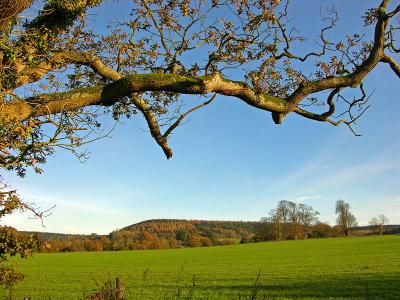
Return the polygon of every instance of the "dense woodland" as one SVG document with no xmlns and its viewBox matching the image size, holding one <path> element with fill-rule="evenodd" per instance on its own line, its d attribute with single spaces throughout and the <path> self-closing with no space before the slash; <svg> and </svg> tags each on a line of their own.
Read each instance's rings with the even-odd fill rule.
<svg viewBox="0 0 400 300">
<path fill-rule="evenodd" d="M 150 220 L 131 225 L 120 230 L 113 231 L 108 235 L 80 235 L 49 233 L 36 233 L 41 242 L 38 248 L 38 252 L 62 252 L 85 251 L 110 251 L 156 249 L 191 247 L 203 247 L 276 240 L 337 237 L 345 235 L 343 228 L 339 225 L 333 226 L 317 221 L 305 229 L 302 225 L 286 222 L 286 238 L 277 231 L 276 224 L 272 223 L 270 219 L 264 219 L 258 222 L 224 221 L 185 220 L 163 219 L 157 220 Z M 361 236 L 379 234 L 377 226 L 360 226 L 352 228 L 351 236 Z M 400 233 L 400 225 L 384 225 L 384 234 L 393 234 Z"/>
<path fill-rule="evenodd" d="M 325 238 L 345 236 L 363 236 L 375 234 L 400 234 L 400 225 L 387 225 L 389 221 L 384 215 L 375 216 L 370 219 L 369 226 L 358 226 L 356 218 L 351 212 L 350 205 L 342 200 L 336 201 L 335 210 L 337 216 L 336 225 L 332 226 L 319 220 L 319 212 L 314 210 L 311 206 L 286 200 L 280 200 L 275 208 L 270 210 L 267 216 L 258 221 L 219 221 L 168 219 L 157 219 L 140 222 L 114 231 L 107 235 L 99 235 L 94 233 L 89 235 L 81 235 L 33 232 L 18 233 L 13 229 L 9 229 L 17 234 L 24 235 L 30 239 L 39 241 L 35 247 L 37 251 L 42 252 L 100 251 L 136 250 L 216 246 L 266 241 L 293 240 L 315 238 Z"/>
<path fill-rule="evenodd" d="M 124 250 L 157 249 L 187 247 L 200 247 L 207 246 L 236 244 L 242 240 L 251 240 L 257 231 L 259 226 L 259 222 L 211 221 L 189 220 L 181 220 L 161 219 L 141 222 L 112 232 L 108 235 L 66 235 L 50 234 L 40 235 L 42 242 L 39 250 L 43 252 L 86 251 L 98 251 L 109 250 L 113 251 Z"/>
</svg>

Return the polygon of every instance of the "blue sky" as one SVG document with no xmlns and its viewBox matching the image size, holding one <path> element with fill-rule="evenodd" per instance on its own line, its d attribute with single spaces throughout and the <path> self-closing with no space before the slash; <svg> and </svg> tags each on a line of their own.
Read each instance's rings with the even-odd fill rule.
<svg viewBox="0 0 400 300">
<path fill-rule="evenodd" d="M 1 221 L 22 230 L 33 230 L 75 233 L 105 233 L 142 220 L 157 218 L 211 219 L 228 220 L 258 220 L 274 208 L 279 200 L 285 199 L 310 205 L 321 213 L 321 220 L 335 224 L 334 204 L 339 198 L 349 202 L 359 224 L 366 224 L 371 217 L 384 213 L 392 223 L 400 223 L 400 160 L 398 155 L 400 147 L 399 90 L 399 81 L 386 66 L 379 66 L 365 81 L 369 92 L 376 90 L 370 100 L 372 107 L 359 122 L 356 130 L 364 135 L 356 138 L 348 129 L 315 122 L 291 114 L 281 126 L 274 125 L 269 113 L 252 108 L 233 98 L 219 97 L 210 105 L 194 113 L 187 124 L 178 128 L 170 140 L 175 156 L 170 160 L 166 160 L 161 150 L 147 133 L 145 121 L 139 115 L 118 125 L 110 138 L 106 138 L 89 145 L 90 158 L 84 165 L 68 153 L 60 151 L 46 163 L 42 176 L 30 173 L 24 180 L 9 174 L 4 174 L 10 183 L 16 187 L 25 200 L 46 208 L 56 205 L 51 216 L 44 219 L 45 229 L 38 220 L 29 220 L 25 214 L 14 214 Z M 307 33 L 319 27 L 319 6 L 327 6 L 335 2 L 343 20 L 339 32 L 362 27 L 360 1 L 310 1 L 295 2 L 293 18 Z M 117 10 L 117 5 L 127 5 L 126 1 L 107 3 L 95 12 L 101 16 L 103 11 Z M 365 1 L 362 5 L 369 7 L 379 1 Z M 103 22 L 102 17 L 98 17 L 95 22 Z"/>
</svg>

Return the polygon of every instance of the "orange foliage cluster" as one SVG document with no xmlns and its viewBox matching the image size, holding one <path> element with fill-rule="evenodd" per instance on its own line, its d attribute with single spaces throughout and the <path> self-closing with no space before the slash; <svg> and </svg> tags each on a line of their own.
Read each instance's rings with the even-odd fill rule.
<svg viewBox="0 0 400 300">
<path fill-rule="evenodd" d="M 171 220 L 149 220 L 126 227 L 120 230 L 115 231 L 106 236 L 94 234 L 89 235 L 47 234 L 41 233 L 41 245 L 38 251 L 45 252 L 95 251 L 145 250 L 148 249 L 160 249 L 190 247 L 202 247 L 263 241 L 276 240 L 271 232 L 273 229 L 272 224 L 268 222 L 239 222 L 231 221 Z M 325 238 L 343 236 L 343 229 L 339 225 L 333 226 L 322 222 L 318 222 L 308 228 L 308 235 L 298 235 L 297 239 L 312 238 Z M 354 228 L 354 236 L 362 236 L 372 234 L 375 232 L 367 227 L 361 227 L 359 228 Z M 396 226 L 396 232 L 400 232 L 400 226 Z M 288 239 L 293 239 L 292 235 L 288 234 Z M 293 228 L 289 227 L 289 234 Z"/>
<path fill-rule="evenodd" d="M 238 243 L 244 239 L 251 239 L 255 234 L 257 222 L 212 221 L 190 220 L 149 220 L 129 226 L 120 230 L 115 231 L 106 236 L 102 236 L 94 234 L 89 236 L 79 235 L 42 235 L 42 244 L 39 251 L 46 252 L 92 251 L 107 251 L 158 249 L 188 247 L 204 247 L 216 245 L 225 245 Z"/>
</svg>

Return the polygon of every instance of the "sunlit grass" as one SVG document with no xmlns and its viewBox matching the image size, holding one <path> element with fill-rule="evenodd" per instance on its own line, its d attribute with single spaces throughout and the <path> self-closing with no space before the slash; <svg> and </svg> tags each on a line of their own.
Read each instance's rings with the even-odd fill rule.
<svg viewBox="0 0 400 300">
<path fill-rule="evenodd" d="M 400 299 L 400 236 L 328 239 L 263 243 L 204 248 L 110 252 L 97 252 L 38 254 L 27 260 L 18 260 L 22 272 L 26 274 L 25 281 L 17 286 L 17 297 L 31 296 L 35 299 L 81 299 L 84 294 L 92 291 L 104 281 L 118 277 L 123 278 L 130 299 Z"/>
</svg>

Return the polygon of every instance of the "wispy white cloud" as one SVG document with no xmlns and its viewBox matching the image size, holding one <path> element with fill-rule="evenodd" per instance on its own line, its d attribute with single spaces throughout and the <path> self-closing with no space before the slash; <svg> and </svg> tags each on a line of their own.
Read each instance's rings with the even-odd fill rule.
<svg viewBox="0 0 400 300">
<path fill-rule="evenodd" d="M 381 174 L 388 171 L 396 171 L 400 170 L 400 161 L 385 160 L 381 159 L 375 160 L 359 164 L 349 165 L 343 168 L 328 172 L 318 174 L 318 179 L 312 181 L 309 185 L 298 191 L 298 194 L 306 194 L 310 192 L 323 191 L 329 189 L 338 187 L 352 183 L 354 183 L 367 178 Z"/>
<path fill-rule="evenodd" d="M 312 200 L 319 199 L 323 197 L 323 195 L 319 194 L 317 195 L 308 195 L 300 196 L 290 199 L 290 201 L 297 202 L 302 202 Z"/>
<path fill-rule="evenodd" d="M 102 206 L 98 203 L 95 203 L 86 199 L 65 199 L 64 197 L 47 195 L 42 195 L 30 193 L 23 193 L 22 194 L 25 201 L 37 204 L 38 205 L 43 206 L 43 208 L 54 206 L 59 207 L 63 209 L 65 208 L 75 210 L 83 211 L 88 213 L 105 214 L 111 214 L 119 213 L 117 214 L 124 213 L 121 211 L 113 210 L 108 206 Z"/>
<path fill-rule="evenodd" d="M 294 165 L 292 169 L 284 176 L 280 180 L 280 185 L 285 186 L 291 185 L 309 176 L 314 174 L 318 171 L 325 170 L 327 171 L 335 167 L 332 162 L 332 158 L 337 153 L 346 141 L 348 139 L 348 135 L 344 135 L 340 133 L 336 133 L 336 134 L 327 138 L 327 142 L 321 144 L 321 145 L 314 153 L 310 153 L 310 157 L 301 165 Z"/>
<path fill-rule="evenodd" d="M 50 211 L 50 215 L 44 218 L 44 225 L 38 220 L 30 219 L 31 215 L 29 212 L 21 213 L 17 212 L 2 219 L 0 223 L 15 227 L 19 230 L 47 231 L 51 232 L 70 233 L 84 233 L 88 234 L 94 232 L 102 234 L 106 234 L 117 228 L 126 226 L 138 220 L 136 216 L 125 209 L 117 209 L 108 203 L 97 203 L 89 199 L 82 199 L 71 196 L 71 200 L 62 196 L 49 194 L 45 195 L 27 192 L 23 190 L 18 190 L 23 197 L 24 201 L 32 203 L 41 210 L 45 210 L 55 205 L 55 207 Z"/>
</svg>

